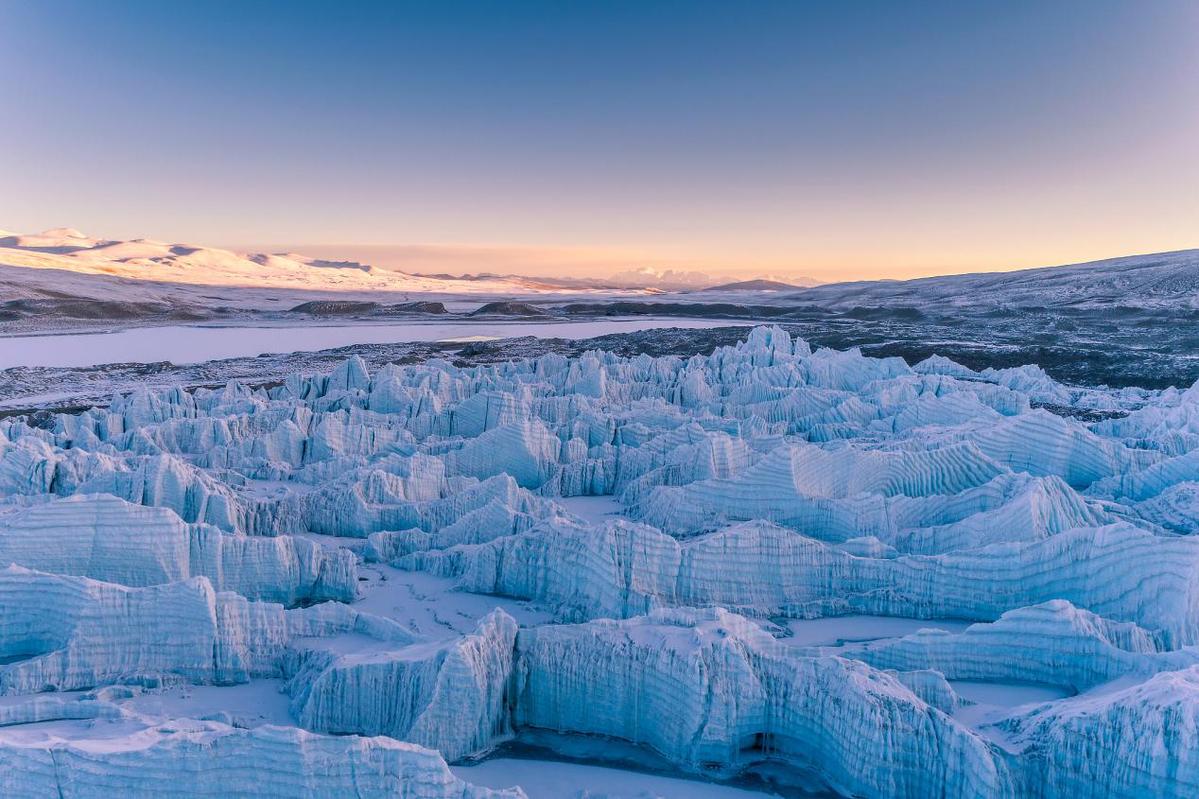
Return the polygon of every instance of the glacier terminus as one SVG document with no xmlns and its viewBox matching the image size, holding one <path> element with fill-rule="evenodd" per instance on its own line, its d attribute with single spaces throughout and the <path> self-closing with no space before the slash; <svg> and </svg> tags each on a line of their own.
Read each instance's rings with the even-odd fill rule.
<svg viewBox="0 0 1199 799">
<path fill-rule="evenodd" d="M 938 355 L 919 362 L 811 346 L 778 327 L 757 327 L 704 355 L 545 354 L 471 366 L 439 358 L 377 367 L 354 355 L 328 373 L 297 373 L 261 385 L 133 390 L 98 408 L 0 419 L 0 795 L 8 797 L 371 797 L 536 799 L 548 773 L 618 773 L 645 791 L 609 795 L 1077 798 L 1199 796 L 1199 537 L 1199 388 L 1108 388 L 1063 384 L 1036 366 L 975 370 Z"/>
</svg>

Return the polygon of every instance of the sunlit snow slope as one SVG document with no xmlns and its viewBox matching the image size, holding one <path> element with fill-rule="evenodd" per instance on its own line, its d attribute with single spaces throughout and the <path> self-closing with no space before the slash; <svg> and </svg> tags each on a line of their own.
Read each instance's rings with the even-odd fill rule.
<svg viewBox="0 0 1199 799">
<path fill-rule="evenodd" d="M 111 240 L 94 238 L 67 227 L 30 235 L 0 233 L 0 293 L 5 302 L 0 309 L 0 321 L 14 314 L 63 314 L 74 318 L 118 320 L 169 312 L 181 318 L 210 315 L 214 310 L 286 310 L 305 301 L 372 302 L 399 303 L 461 296 L 506 297 L 562 291 L 557 287 L 521 278 L 490 277 L 465 280 L 421 276 L 350 261 L 320 259 L 293 253 L 243 253 L 224 249 L 143 239 Z"/>
</svg>

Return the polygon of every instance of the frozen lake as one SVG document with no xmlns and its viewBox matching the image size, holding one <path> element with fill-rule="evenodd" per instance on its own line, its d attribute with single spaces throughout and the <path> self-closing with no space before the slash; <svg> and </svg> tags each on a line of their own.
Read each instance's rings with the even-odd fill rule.
<svg viewBox="0 0 1199 799">
<path fill-rule="evenodd" d="M 526 336 L 575 339 L 658 328 L 702 328 L 752 324 L 730 320 L 637 318 L 585 321 L 509 322 L 408 322 L 397 324 L 381 324 L 231 327 L 221 326 L 171 326 L 134 328 L 111 332 L 24 336 L 0 338 L 0 369 L 20 366 L 85 367 L 109 363 L 151 363 L 167 361 L 180 364 L 272 353 L 312 351 L 352 345 L 420 341 L 486 340 Z"/>
</svg>

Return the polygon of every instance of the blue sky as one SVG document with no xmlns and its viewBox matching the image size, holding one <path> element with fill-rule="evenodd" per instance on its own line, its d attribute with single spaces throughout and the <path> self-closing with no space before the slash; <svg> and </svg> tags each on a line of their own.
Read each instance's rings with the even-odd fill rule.
<svg viewBox="0 0 1199 799">
<path fill-rule="evenodd" d="M 0 108 L 0 227 L 25 231 L 64 224 L 112 238 L 140 236 L 225 245 L 430 245 L 474 251 L 586 253 L 589 268 L 629 262 L 831 278 L 896 276 L 1035 265 L 1199 245 L 1199 2 L 806 3 L 802 2 L 470 2 L 389 3 L 0 1 Z"/>
</svg>

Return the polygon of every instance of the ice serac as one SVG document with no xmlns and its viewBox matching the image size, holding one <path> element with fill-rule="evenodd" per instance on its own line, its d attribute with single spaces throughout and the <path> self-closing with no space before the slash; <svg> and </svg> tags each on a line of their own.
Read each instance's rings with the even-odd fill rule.
<svg viewBox="0 0 1199 799">
<path fill-rule="evenodd" d="M 767 522 L 747 522 L 680 542 L 646 525 L 610 521 L 598 530 L 564 524 L 550 525 L 487 543 L 414 554 L 396 561 L 401 567 L 424 569 L 445 576 L 457 576 L 466 590 L 543 600 L 559 608 L 569 618 L 634 615 L 659 606 L 720 606 L 755 615 L 801 618 L 858 613 L 876 615 L 992 621 L 1011 610 L 1060 598 L 1112 620 L 1135 623 L 1157 634 L 1170 646 L 1199 643 L 1199 597 L 1194 586 L 1199 567 L 1199 539 L 1158 536 L 1123 522 L 1098 528 L 1077 528 L 1035 541 L 1006 543 L 940 555 L 860 557 Z"/>
<path fill-rule="evenodd" d="M 16 563 L 34 570 L 81 576 L 133 587 L 163 584 L 200 576 L 207 577 L 218 591 L 231 590 L 253 599 L 281 602 L 288 605 L 329 600 L 351 601 L 357 594 L 357 568 L 351 552 L 326 550 L 311 541 L 290 537 L 264 538 L 225 534 L 210 525 L 185 523 L 169 509 L 136 505 L 108 495 L 77 495 L 60 500 L 0 505 L 0 563 Z"/>
<path fill-rule="evenodd" d="M 1161 673 L 1141 683 L 1095 696 L 1085 695 L 1042 705 L 1000 723 L 997 727 L 1012 738 L 1018 748 L 1008 759 L 1017 766 L 1019 795 L 1049 799 L 1069 799 L 1086 796 L 1136 797 L 1149 796 L 1182 799 L 1199 794 L 1199 668 Z"/>
<path fill-rule="evenodd" d="M 220 684 L 242 683 L 254 676 L 281 675 L 288 646 L 300 637 L 357 633 L 390 642 L 410 642 L 412 637 L 393 621 L 369 617 L 343 605 L 332 604 L 289 610 L 276 603 L 252 602 L 232 592 L 215 592 L 207 578 L 201 577 L 136 589 L 86 578 L 53 575 L 13 565 L 0 571 L 0 695 L 77 690 L 117 682 L 157 684 L 167 681 Z"/>
<path fill-rule="evenodd" d="M 467 591 L 539 600 L 557 609 L 558 615 L 565 620 L 578 621 L 607 616 L 622 618 L 643 614 L 656 607 L 677 603 L 682 547 L 673 539 L 648 526 L 622 520 L 593 527 L 564 519 L 542 524 L 526 532 L 475 545 L 458 545 L 450 548 L 410 554 L 395 561 L 398 566 L 459 578 L 458 587 Z"/>
<path fill-rule="evenodd" d="M 509 474 L 524 488 L 536 488 L 542 486 L 552 474 L 552 467 L 558 463 L 561 443 L 544 425 L 536 421 L 526 421 L 493 428 L 468 441 L 461 449 L 452 450 L 446 454 L 447 467 L 456 473 L 483 478 L 505 473 Z"/>
<path fill-rule="evenodd" d="M 696 529 L 710 529 L 732 521 L 763 519 L 799 529 L 812 529 L 823 538 L 842 540 L 860 535 L 868 517 L 881 515 L 886 498 L 894 496 L 920 497 L 961 492 L 979 486 L 1003 473 L 1005 469 L 972 444 L 952 444 L 938 449 L 888 452 L 844 446 L 829 449 L 812 445 L 782 445 L 739 475 L 730 479 L 703 481 L 684 486 L 656 488 L 639 513 L 645 521 L 677 534 Z"/>
<path fill-rule="evenodd" d="M 598 621 L 576 626 L 544 627 L 520 631 L 517 643 L 515 719 L 520 726 L 610 736 L 648 747 L 686 770 L 735 772 L 766 759 L 786 762 L 796 768 L 815 767 L 832 786 L 853 795 L 911 797 L 960 795 L 1003 796 L 1009 779 L 985 742 L 915 695 L 896 678 L 850 659 L 794 657 L 752 622 L 724 611 L 665 610 L 624 622 Z"/>
<path fill-rule="evenodd" d="M 79 578 L 59 577 L 12 566 L 0 572 L 0 649 L 4 665 L 0 665 L 0 692 L 7 694 L 87 688 L 113 681 L 159 679 L 167 675 L 196 682 L 221 680 L 214 653 L 217 644 L 216 595 L 205 578 L 135 589 Z"/>
<path fill-rule="evenodd" d="M 1146 678 L 1157 673 L 1199 665 L 1199 649 L 1191 647 L 1168 651 L 1158 637 L 1132 623 L 1116 623 L 1080 609 L 1060 599 L 1007 612 L 994 623 L 974 624 L 958 635 L 930 628 L 902 638 L 836 648 L 829 651 L 885 669 L 933 669 L 950 679 L 1002 683 L 1021 683 L 1060 686 L 1073 692 L 1085 691 L 1113 680 L 1131 677 Z"/>
<path fill-rule="evenodd" d="M 299 729 L 267 726 L 245 731 L 214 722 L 182 722 L 162 728 L 140 730 L 129 735 L 106 739 L 101 746 L 58 739 L 43 743 L 0 742 L 0 795 L 33 799 L 108 799 L 115 796 L 142 799 L 169 797 L 219 796 L 234 799 L 320 799 L 351 795 L 365 799 L 526 799 L 521 789 L 495 790 L 473 786 L 454 776 L 438 752 L 387 738 L 335 737 L 312 734 Z"/>
<path fill-rule="evenodd" d="M 1116 521 L 1117 517 L 1097 503 L 1086 500 L 1057 476 L 1036 477 L 1015 474 L 1001 476 L 979 487 L 948 497 L 934 497 L 889 503 L 887 510 L 893 524 L 875 534 L 902 552 L 917 554 L 935 554 L 978 548 L 994 544 L 1041 540 L 1073 528 L 1098 526 Z"/>
<path fill-rule="evenodd" d="M 370 652 L 339 654 L 325 651 L 311 652 L 298 659 L 297 673 L 288 683 L 293 715 L 303 727 L 321 732 L 384 735 L 436 748 L 451 760 L 488 751 L 509 729 L 505 692 L 512 667 L 513 649 L 517 630 L 516 621 L 499 609 L 481 620 L 474 633 L 447 643 L 424 643 Z"/>
</svg>

